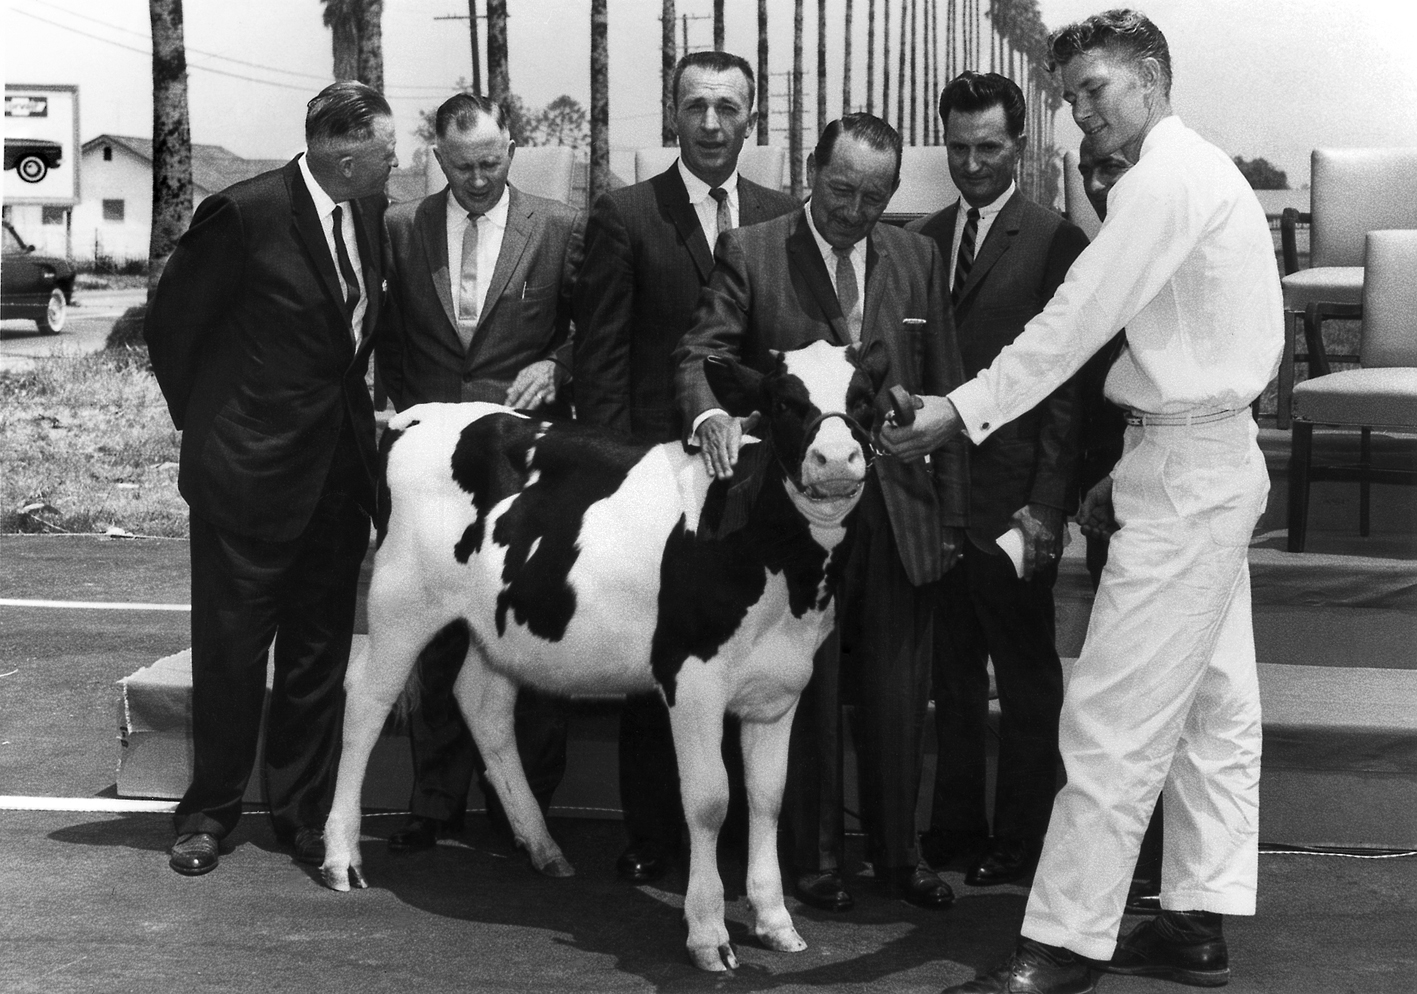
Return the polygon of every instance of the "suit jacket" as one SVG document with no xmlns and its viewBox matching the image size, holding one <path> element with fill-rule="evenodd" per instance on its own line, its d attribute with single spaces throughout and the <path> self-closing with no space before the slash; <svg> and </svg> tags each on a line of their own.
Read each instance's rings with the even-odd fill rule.
<svg viewBox="0 0 1417 994">
<path fill-rule="evenodd" d="M 969 272 L 954 313 L 965 377 L 972 377 L 991 364 L 1000 351 L 1020 334 L 1029 320 L 1043 309 L 1088 241 L 1083 231 L 1054 212 L 1035 204 L 1016 191 L 995 218 Z M 1002 428 L 970 453 L 970 523 L 973 540 L 991 550 L 994 539 L 1006 529 L 1011 515 L 1030 502 L 1071 512 L 1075 508 L 1079 451 L 1078 384 L 1071 379 L 1038 406 Z M 947 259 L 950 254 L 958 204 L 906 226 L 934 239 Z"/>
<path fill-rule="evenodd" d="M 385 309 L 376 355 L 381 380 L 398 411 L 418 403 L 484 401 L 501 404 L 518 371 L 535 361 L 551 358 L 570 368 L 571 289 L 583 252 L 583 213 L 566 205 L 509 188 L 510 204 L 503 240 L 476 331 L 467 350 L 459 339 L 452 298 L 446 222 L 447 188 L 416 203 L 395 205 L 384 216 L 390 245 L 389 282 L 390 306 Z"/>
<path fill-rule="evenodd" d="M 656 441 L 676 440 L 682 432 L 674 399 L 671 354 L 691 320 L 698 297 L 713 268 L 713 256 L 676 164 L 655 178 L 600 196 L 591 213 L 586 232 L 586 261 L 575 286 L 574 312 L 577 334 L 574 349 L 577 417 Z M 795 199 L 738 177 L 739 225 L 750 225 L 800 208 Z"/>
<path fill-rule="evenodd" d="M 299 535 L 309 520 L 329 474 L 344 431 L 350 432 L 361 466 L 338 486 L 349 487 L 363 508 L 373 511 L 374 416 L 365 376 L 383 299 L 382 219 L 386 201 L 382 194 L 353 203 L 352 212 L 368 301 L 360 344 L 356 349 L 345 314 L 335 266 L 297 159 L 280 169 L 252 177 L 204 200 L 167 264 L 147 314 L 144 330 L 152 365 L 176 427 L 183 431 L 178 487 L 194 513 L 220 528 L 258 539 L 283 542 Z"/>
<path fill-rule="evenodd" d="M 770 368 L 770 349 L 791 350 L 813 340 L 850 344 L 839 302 L 802 208 L 791 214 L 720 236 L 715 269 L 699 300 L 692 325 L 675 352 L 677 398 L 686 428 L 703 412 L 720 406 L 703 375 L 703 359 L 709 354 L 733 354 L 755 369 Z M 888 410 L 885 391 L 898 382 L 914 393 L 943 395 L 963 381 L 953 324 L 944 290 L 942 257 L 931 241 L 881 223 L 869 235 L 861 344 L 883 341 L 891 363 L 877 403 L 880 411 Z M 957 439 L 936 453 L 928 468 L 922 460 L 908 465 L 883 455 L 874 462 L 904 568 L 916 586 L 941 576 L 941 527 L 967 525 L 967 469 L 963 442 Z M 905 317 L 925 320 L 923 328 L 902 324 Z"/>
</svg>

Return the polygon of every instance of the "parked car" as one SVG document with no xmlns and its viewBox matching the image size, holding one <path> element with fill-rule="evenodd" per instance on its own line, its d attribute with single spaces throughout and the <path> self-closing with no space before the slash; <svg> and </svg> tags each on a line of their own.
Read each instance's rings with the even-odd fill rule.
<svg viewBox="0 0 1417 994">
<path fill-rule="evenodd" d="M 51 334 L 60 332 L 66 323 L 67 307 L 72 297 L 75 275 L 72 265 L 64 259 L 37 255 L 33 246 L 26 243 L 6 220 L 3 224 L 3 255 L 0 259 L 0 317 L 32 318 L 41 332 Z"/>
<path fill-rule="evenodd" d="M 51 168 L 58 168 L 62 161 L 62 146 L 56 142 L 42 139 L 12 138 L 6 137 L 4 141 L 3 170 L 16 169 L 20 179 L 27 183 L 38 183 L 43 180 Z"/>
</svg>

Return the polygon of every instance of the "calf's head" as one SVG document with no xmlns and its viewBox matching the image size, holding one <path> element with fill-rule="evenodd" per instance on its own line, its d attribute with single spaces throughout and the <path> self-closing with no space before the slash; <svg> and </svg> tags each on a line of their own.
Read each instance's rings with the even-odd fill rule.
<svg viewBox="0 0 1417 994">
<path fill-rule="evenodd" d="M 871 438 L 877 415 L 875 400 L 887 371 L 889 359 L 882 344 L 875 341 L 863 351 L 816 341 L 790 352 L 773 352 L 773 367 L 763 374 L 730 359 L 712 356 L 705 359 L 705 375 L 718 400 L 730 414 L 741 417 L 757 410 L 766 422 L 767 433 L 785 473 L 800 497 L 810 501 L 834 502 L 858 496 L 873 453 Z"/>
</svg>

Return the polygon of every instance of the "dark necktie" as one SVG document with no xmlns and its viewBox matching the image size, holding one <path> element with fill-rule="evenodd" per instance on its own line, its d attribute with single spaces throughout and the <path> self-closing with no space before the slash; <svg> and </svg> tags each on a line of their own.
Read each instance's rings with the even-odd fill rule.
<svg viewBox="0 0 1417 994">
<path fill-rule="evenodd" d="M 342 224 L 343 216 L 342 208 L 337 205 L 334 209 L 332 217 L 336 256 L 341 275 L 346 287 L 344 306 L 347 321 L 352 323 L 354 313 L 360 298 L 359 283 L 346 246 Z"/>
<path fill-rule="evenodd" d="M 961 236 L 956 263 L 951 299 L 954 304 L 958 303 L 974 260 L 975 244 L 980 214 L 977 208 L 970 208 L 967 213 L 967 220 Z"/>
<path fill-rule="evenodd" d="M 714 187 L 709 192 L 710 197 L 716 202 L 716 237 L 733 228 L 728 197 L 728 191 L 720 187 Z"/>
<path fill-rule="evenodd" d="M 852 344 L 860 344 L 862 316 L 858 308 L 859 292 L 855 269 L 852 263 L 850 248 L 832 248 L 836 258 L 836 287 L 843 318 Z"/>
</svg>

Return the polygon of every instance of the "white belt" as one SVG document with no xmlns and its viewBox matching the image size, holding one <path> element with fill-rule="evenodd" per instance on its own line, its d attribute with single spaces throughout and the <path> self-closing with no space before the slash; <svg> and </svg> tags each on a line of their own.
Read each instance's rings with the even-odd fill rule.
<svg viewBox="0 0 1417 994">
<path fill-rule="evenodd" d="M 1134 426 L 1147 426 L 1186 427 L 1222 421 L 1250 411 L 1248 407 L 1235 409 L 1227 409 L 1204 413 L 1170 414 L 1157 414 L 1135 411 L 1128 411 L 1125 416 L 1126 424 Z"/>
</svg>

